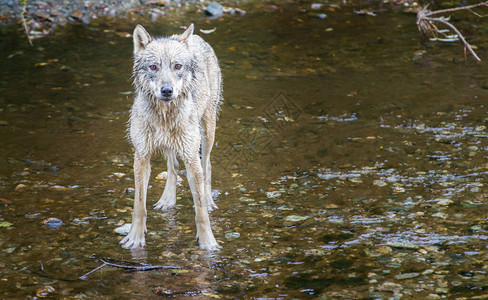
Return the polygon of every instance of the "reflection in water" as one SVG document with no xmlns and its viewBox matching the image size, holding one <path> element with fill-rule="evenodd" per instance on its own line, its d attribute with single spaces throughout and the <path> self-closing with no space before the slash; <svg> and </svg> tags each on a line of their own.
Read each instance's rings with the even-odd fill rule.
<svg viewBox="0 0 488 300">
<path fill-rule="evenodd" d="M 7 29 L 0 40 L 0 126 L 0 298 L 24 298 L 48 291 L 55 298 L 147 298 L 163 296 L 241 298 L 402 298 L 429 299 L 483 296 L 488 285 L 485 264 L 487 257 L 486 197 L 487 149 L 486 65 L 459 62 L 458 48 L 434 45 L 419 53 L 414 16 L 383 9 L 375 16 L 355 16 L 348 5 L 323 5 L 326 20 L 309 13 L 308 3 L 275 7 L 254 6 L 243 18 L 228 17 L 208 21 L 199 15 L 169 16 L 158 24 L 148 24 L 149 30 L 161 34 L 179 32 L 179 26 L 194 21 L 198 28 L 217 27 L 214 33 L 204 36 L 214 47 L 221 61 L 225 84 L 225 98 L 212 159 L 218 209 L 211 216 L 214 233 L 224 249 L 211 255 L 198 250 L 195 240 L 194 212 L 187 181 L 178 190 L 177 206 L 173 211 L 162 213 L 152 208 L 165 185 L 155 176 L 167 166 L 161 157 L 152 161 L 155 168 L 148 193 L 148 223 L 147 248 L 137 251 L 121 250 L 114 229 L 130 222 L 133 200 L 132 150 L 125 138 L 125 128 L 132 99 L 130 77 L 132 40 L 123 37 L 141 20 L 87 27 L 73 26 L 30 47 L 14 29 Z M 91 274 L 86 282 L 75 279 L 96 267 L 96 258 L 180 266 L 184 269 L 129 273 L 109 267 Z M 59 228 L 49 229 L 42 224 L 51 217 L 63 221 Z M 481 33 L 478 42 L 480 57 L 487 45 Z M 41 260 L 45 271 L 37 272 Z"/>
</svg>

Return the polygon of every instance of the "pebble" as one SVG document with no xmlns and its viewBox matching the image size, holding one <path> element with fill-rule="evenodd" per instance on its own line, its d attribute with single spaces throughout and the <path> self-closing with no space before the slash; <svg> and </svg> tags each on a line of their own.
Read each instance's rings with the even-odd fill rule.
<svg viewBox="0 0 488 300">
<path fill-rule="evenodd" d="M 240 237 L 240 233 L 236 232 L 229 232 L 225 234 L 225 238 L 228 239 L 236 239 Z"/>
<path fill-rule="evenodd" d="M 420 249 L 420 246 L 414 244 L 403 242 L 389 242 L 388 241 L 387 246 L 394 248 L 401 249 L 416 250 Z"/>
<path fill-rule="evenodd" d="M 129 195 L 134 195 L 135 193 L 135 188 L 129 187 L 127 188 L 126 188 L 124 192 Z"/>
<path fill-rule="evenodd" d="M 46 286 L 42 288 L 41 288 L 36 291 L 36 296 L 40 298 L 45 298 L 54 296 L 51 294 L 55 293 L 56 290 L 51 286 Z"/>
<path fill-rule="evenodd" d="M 391 292 L 398 292 L 402 290 L 403 288 L 403 286 L 399 284 L 390 282 L 385 282 L 377 288 L 378 291 Z"/>
<path fill-rule="evenodd" d="M 395 276 L 395 279 L 401 280 L 414 278 L 419 276 L 420 274 L 416 272 L 411 272 L 413 273 L 407 273 L 399 274 Z"/>
<path fill-rule="evenodd" d="M 373 184 L 377 186 L 382 187 L 386 186 L 388 184 L 385 181 L 381 180 L 375 180 L 374 179 Z"/>
<path fill-rule="evenodd" d="M 131 228 L 131 223 L 128 223 L 114 229 L 114 232 L 117 234 L 122 235 L 124 236 L 128 234 Z"/>
<path fill-rule="evenodd" d="M 61 227 L 63 223 L 63 221 L 57 218 L 52 217 L 43 221 L 43 223 L 47 228 L 52 229 L 57 229 Z"/>
<path fill-rule="evenodd" d="M 281 196 L 281 191 L 269 191 L 271 192 L 266 192 L 266 196 L 269 198 L 276 198 L 280 196 Z"/>
<path fill-rule="evenodd" d="M 433 214 L 432 213 L 432 217 L 440 218 L 443 219 L 447 219 L 448 215 L 446 213 L 438 212 Z"/>
<path fill-rule="evenodd" d="M 447 206 L 455 202 L 449 199 L 441 199 L 435 204 L 443 206 Z"/>
<path fill-rule="evenodd" d="M 302 216 L 294 215 L 290 215 L 284 218 L 287 221 L 294 222 L 298 222 L 306 220 L 311 217 L 307 216 Z"/>
<path fill-rule="evenodd" d="M 27 188 L 27 185 L 23 184 L 19 184 L 15 187 L 15 191 L 21 191 Z"/>
<path fill-rule="evenodd" d="M 316 10 L 321 9 L 323 5 L 322 3 L 312 3 L 311 5 L 311 9 Z"/>
</svg>

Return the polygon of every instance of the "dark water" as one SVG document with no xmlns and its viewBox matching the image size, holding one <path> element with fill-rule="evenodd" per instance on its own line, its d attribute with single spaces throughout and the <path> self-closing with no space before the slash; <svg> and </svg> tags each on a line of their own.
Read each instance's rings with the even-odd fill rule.
<svg viewBox="0 0 488 300">
<path fill-rule="evenodd" d="M 460 44 L 432 44 L 427 48 L 419 47 L 415 16 L 384 9 L 376 17 L 355 15 L 351 6 L 320 10 L 328 15 L 325 20 L 314 16 L 309 3 L 267 9 L 261 6 L 249 7 L 247 16 L 208 20 L 196 13 L 168 16 L 156 23 L 134 18 L 88 26 L 71 26 L 30 46 L 16 28 L 3 29 L 0 47 L 0 298 L 48 297 L 82 299 L 105 298 L 117 299 L 174 297 L 181 298 L 375 298 L 434 299 L 479 296 L 488 293 L 486 202 L 488 167 L 486 152 L 488 145 L 487 66 L 464 58 Z M 214 167 L 213 188 L 218 191 L 218 210 L 212 213 L 213 229 L 223 251 L 209 256 L 197 249 L 192 202 L 186 179 L 178 190 L 179 203 L 173 212 L 161 213 L 151 208 L 163 191 L 163 183 L 154 178 L 166 168 L 164 160 L 155 157 L 148 199 L 148 230 L 146 251 L 121 250 L 115 228 L 131 221 L 132 196 L 125 193 L 126 188 L 133 187 L 131 149 L 124 135 L 130 104 L 132 38 L 124 37 L 141 21 L 152 34 L 169 34 L 180 32 L 179 26 L 195 22 L 197 28 L 217 30 L 203 37 L 214 46 L 224 71 L 224 100 L 212 159 Z M 108 266 L 89 275 L 87 281 L 78 278 L 100 265 L 105 257 L 116 263 L 138 262 L 179 266 L 184 270 L 128 273 Z M 488 60 L 487 21 L 467 22 L 462 17 L 455 22 L 469 33 L 468 40 L 477 45 L 480 58 Z M 59 218 L 63 223 L 58 229 L 50 229 L 42 223 L 49 218 Z"/>
</svg>

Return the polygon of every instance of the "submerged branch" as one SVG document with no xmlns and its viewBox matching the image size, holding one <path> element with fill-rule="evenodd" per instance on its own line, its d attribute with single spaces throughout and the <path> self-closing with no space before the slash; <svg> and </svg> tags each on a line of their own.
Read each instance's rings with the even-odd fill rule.
<svg viewBox="0 0 488 300">
<path fill-rule="evenodd" d="M 102 260 L 100 260 L 103 264 L 87 273 L 79 277 L 79 279 L 84 280 L 88 280 L 88 276 L 96 271 L 101 269 L 106 266 L 110 266 L 118 268 L 121 268 L 129 272 L 149 271 L 154 270 L 169 270 L 167 269 L 173 270 L 175 269 L 180 270 L 183 268 L 178 266 L 173 266 L 153 265 L 140 263 L 140 266 L 128 265 L 117 264 L 111 263 L 101 259 Z"/>
<path fill-rule="evenodd" d="M 27 14 L 26 8 L 27 4 L 27 0 L 21 0 L 23 7 L 22 6 L 21 16 L 22 22 L 24 29 L 25 32 L 30 45 L 33 46 L 32 38 L 30 37 L 29 32 L 27 25 L 27 23 L 25 17 L 26 12 Z"/>
</svg>

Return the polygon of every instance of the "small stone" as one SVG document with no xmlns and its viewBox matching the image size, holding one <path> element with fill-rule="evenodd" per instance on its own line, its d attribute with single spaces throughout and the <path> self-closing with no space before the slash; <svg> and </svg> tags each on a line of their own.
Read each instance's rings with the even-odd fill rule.
<svg viewBox="0 0 488 300">
<path fill-rule="evenodd" d="M 63 223 L 63 221 L 57 218 L 51 217 L 53 218 L 49 218 L 43 221 L 43 223 L 47 228 L 52 229 L 57 229 L 61 227 Z"/>
<path fill-rule="evenodd" d="M 135 193 L 135 188 L 132 188 L 130 187 L 125 189 L 125 193 L 129 195 L 134 195 Z"/>
<path fill-rule="evenodd" d="M 374 180 L 373 184 L 377 186 L 382 187 L 386 186 L 387 184 L 385 181 L 381 180 Z"/>
<path fill-rule="evenodd" d="M 420 246 L 414 244 L 402 242 L 389 242 L 388 241 L 387 246 L 394 248 L 401 249 L 416 250 L 420 249 Z"/>
<path fill-rule="evenodd" d="M 298 222 L 307 220 L 310 217 L 306 216 L 290 215 L 284 218 L 287 221 L 294 222 Z"/>
<path fill-rule="evenodd" d="M 51 294 L 55 293 L 55 289 L 51 286 L 46 286 L 42 288 L 37 290 L 36 293 L 37 297 L 41 298 L 45 298 L 50 297 L 50 299 L 53 295 Z"/>
<path fill-rule="evenodd" d="M 387 246 L 381 246 L 377 248 L 377 252 L 383 255 L 387 255 L 392 253 L 392 251 L 393 251 L 391 247 Z"/>
<path fill-rule="evenodd" d="M 320 9 L 323 5 L 322 3 L 312 3 L 311 5 L 311 9 L 316 10 Z"/>
<path fill-rule="evenodd" d="M 19 184 L 15 187 L 15 191 L 21 191 L 27 188 L 27 185 L 23 184 Z"/>
<path fill-rule="evenodd" d="M 117 172 L 112 173 L 118 178 L 122 178 L 123 177 L 127 175 L 125 173 Z"/>
<path fill-rule="evenodd" d="M 51 186 L 50 189 L 57 191 L 65 191 L 69 190 L 69 188 L 59 185 L 53 185 L 55 186 Z"/>
<path fill-rule="evenodd" d="M 446 213 L 438 212 L 434 214 L 431 216 L 433 217 L 444 219 L 447 219 L 448 215 Z"/>
<path fill-rule="evenodd" d="M 240 237 L 240 233 L 236 232 L 229 232 L 225 234 L 225 238 L 228 239 L 235 239 Z"/>
<path fill-rule="evenodd" d="M 117 234 L 122 235 L 124 236 L 128 234 L 131 228 L 131 223 L 128 223 L 114 229 L 114 232 Z"/>
<path fill-rule="evenodd" d="M 290 187 L 291 189 L 295 189 L 299 187 L 299 185 L 295 183 L 291 184 Z"/>
<path fill-rule="evenodd" d="M 281 195 L 281 191 L 269 191 L 271 192 L 266 192 L 266 196 L 269 198 L 276 198 L 280 196 Z"/>
<path fill-rule="evenodd" d="M 401 280 L 405 279 L 409 279 L 414 278 L 419 276 L 420 274 L 416 272 L 411 272 L 413 273 L 407 273 L 399 274 L 395 276 L 395 279 Z"/>
<path fill-rule="evenodd" d="M 441 199 L 435 204 L 443 206 L 447 206 L 455 202 L 449 199 Z"/>
<path fill-rule="evenodd" d="M 235 12 L 237 15 L 244 16 L 246 13 L 246 11 L 242 9 L 238 8 L 235 8 Z M 246 107 L 247 108 L 250 106 Z"/>
<path fill-rule="evenodd" d="M 304 250 L 305 255 L 310 256 L 323 256 L 327 253 L 323 250 L 319 249 L 307 249 L 309 250 Z"/>
<path fill-rule="evenodd" d="M 77 10 L 71 14 L 71 17 L 78 20 L 81 20 L 83 16 L 83 12 L 81 10 Z"/>
<path fill-rule="evenodd" d="M 403 288 L 403 286 L 402 285 L 390 282 L 385 282 L 377 288 L 378 291 L 389 292 L 398 292 L 402 290 Z"/>
</svg>

